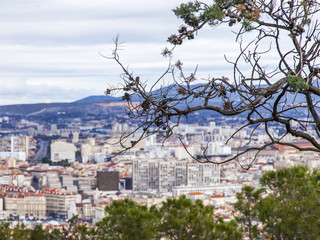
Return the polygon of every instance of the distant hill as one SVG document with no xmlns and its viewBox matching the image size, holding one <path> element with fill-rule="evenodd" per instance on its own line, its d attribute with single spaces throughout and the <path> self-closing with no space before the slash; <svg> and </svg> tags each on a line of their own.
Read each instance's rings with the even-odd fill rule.
<svg viewBox="0 0 320 240">
<path fill-rule="evenodd" d="M 122 99 L 119 97 L 115 97 L 103 95 L 97 95 L 93 96 L 89 96 L 85 98 L 78 100 L 72 103 L 107 103 L 119 101 Z"/>
<path fill-rule="evenodd" d="M 89 96 L 71 103 L 48 103 L 26 104 L 8 105 L 0 106 L 0 116 L 9 115 L 13 116 L 30 117 L 34 118 L 38 117 L 47 118 L 54 117 L 60 114 L 71 117 L 77 117 L 94 116 L 104 118 L 102 117 L 114 113 L 124 113 L 123 105 L 126 101 L 122 101 L 122 97 L 117 97 L 102 95 L 95 95 L 93 96 Z M 160 96 L 165 93 L 167 97 L 176 98 L 177 94 L 176 88 L 165 87 L 161 89 L 154 90 L 153 94 Z M 197 106 L 203 104 L 203 99 L 200 98 L 183 101 L 176 105 L 176 107 L 181 108 Z M 297 103 L 305 101 L 300 95 L 296 96 L 296 94 L 286 94 L 287 102 L 282 102 L 279 104 L 287 104 L 294 101 Z M 210 99 L 209 104 L 221 106 L 223 100 L 220 98 Z M 137 94 L 133 94 L 130 100 L 137 102 L 142 101 Z M 289 111 L 292 116 L 296 116 L 298 114 L 306 114 L 305 109 L 301 109 L 298 113 Z M 235 95 L 230 97 L 235 106 L 240 99 Z M 211 114 L 218 115 L 220 114 L 208 110 Z M 261 111 L 270 114 L 270 113 L 262 108 Z M 272 104 L 273 99 L 268 103 Z M 198 86 L 196 84 L 192 87 Z M 318 97 L 316 100 L 320 101 Z"/>
<path fill-rule="evenodd" d="M 62 108 L 68 106 L 66 105 L 70 105 L 70 103 L 38 103 L 34 104 L 24 104 L 10 105 L 6 105 L 0 106 L 0 114 L 3 115 L 21 115 L 21 116 L 30 114 L 38 112 L 44 109 L 55 108 Z"/>
<path fill-rule="evenodd" d="M 54 117 L 61 114 L 66 116 L 75 117 L 84 117 L 89 115 L 94 116 L 104 116 L 116 111 L 117 112 L 122 112 L 123 108 L 119 98 L 107 96 L 90 96 L 83 99 L 73 102 L 69 103 L 47 103 L 25 104 L 8 105 L 0 106 L 0 116 L 17 116 L 27 118 L 32 117 L 30 118 L 38 117 L 43 118 L 47 118 Z M 105 103 L 118 103 L 116 104 L 107 104 Z"/>
</svg>

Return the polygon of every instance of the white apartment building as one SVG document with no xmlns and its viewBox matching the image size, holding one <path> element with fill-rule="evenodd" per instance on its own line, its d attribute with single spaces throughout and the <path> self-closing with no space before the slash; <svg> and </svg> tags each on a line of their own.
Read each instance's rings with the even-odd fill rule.
<svg viewBox="0 0 320 240">
<path fill-rule="evenodd" d="M 189 186 L 206 185 L 211 186 L 219 183 L 220 179 L 220 172 L 219 165 L 208 163 L 193 163 L 189 161 L 167 160 L 160 159 L 142 160 L 133 160 L 133 191 L 144 191 L 155 190 L 163 193 L 168 192 L 172 192 L 173 187 L 191 185 Z"/>
<path fill-rule="evenodd" d="M 236 193 L 240 192 L 243 185 L 239 184 L 235 184 L 231 185 L 226 185 L 206 186 L 202 185 L 196 186 L 178 186 L 173 188 L 173 195 L 174 197 L 178 197 L 182 195 L 187 195 L 191 193 L 195 193 L 199 192 L 203 194 L 210 195 L 217 193 L 217 194 L 221 194 L 225 196 L 235 196 Z"/>
<path fill-rule="evenodd" d="M 6 195 L 4 199 L 5 204 L 5 211 L 6 209 L 8 215 L 18 216 L 23 217 L 28 216 L 32 216 L 40 218 L 42 218 L 47 215 L 46 214 L 46 200 L 45 196 L 41 194 L 26 193 L 20 192 L 22 193 L 16 192 L 18 193 L 10 193 Z"/>
<path fill-rule="evenodd" d="M 61 189 L 61 183 L 59 179 L 58 173 L 54 172 L 47 172 L 47 173 L 43 175 L 42 180 L 42 184 L 41 188 L 56 189 Z"/>
<path fill-rule="evenodd" d="M 57 140 L 51 143 L 51 161 L 53 162 L 57 162 L 63 160 L 67 160 L 70 162 L 75 162 L 75 156 L 76 148 L 74 144 L 72 143 L 68 143 L 64 141 L 58 140 Z"/>
<path fill-rule="evenodd" d="M 150 189 L 158 189 L 159 183 L 159 160 L 134 160 L 132 164 L 133 178 L 133 190 L 136 191 L 146 191 Z"/>
<path fill-rule="evenodd" d="M 82 162 L 84 163 L 91 162 L 95 162 L 100 163 L 105 162 L 107 157 L 112 151 L 112 147 L 108 144 L 100 145 L 96 145 L 95 140 L 94 138 L 88 138 L 86 144 L 82 144 L 81 148 L 81 152 Z"/>
<path fill-rule="evenodd" d="M 32 175 L 25 172 L 26 173 L 21 172 L 20 170 L 14 169 L 10 169 L 6 167 L 1 167 L 0 170 L 0 185 L 10 185 L 12 184 L 16 186 L 22 187 L 26 186 L 30 187 L 32 182 Z"/>
<path fill-rule="evenodd" d="M 105 207 L 110 203 L 104 202 L 98 202 L 95 207 L 94 209 L 93 218 L 93 224 L 95 224 L 100 221 L 105 217 Z"/>
<path fill-rule="evenodd" d="M 95 209 L 92 205 L 92 203 L 90 202 L 84 202 L 80 203 L 77 203 L 76 206 L 77 216 L 78 214 L 79 219 L 88 219 L 88 220 L 93 218 L 94 217 Z"/>
<path fill-rule="evenodd" d="M 40 192 L 45 196 L 46 200 L 46 204 L 47 214 L 52 215 L 56 215 L 56 216 L 65 218 L 67 217 L 69 208 L 72 203 L 76 204 L 81 202 L 81 195 L 63 191 L 56 189 L 45 189 Z"/>
<path fill-rule="evenodd" d="M 210 163 L 188 163 L 187 166 L 187 186 L 201 186 L 205 185 L 209 186 L 216 185 L 220 182 L 220 170 L 219 165 Z"/>
<path fill-rule="evenodd" d="M 16 158 L 17 160 L 24 161 L 28 159 L 29 155 L 29 137 L 27 136 L 12 136 L 10 137 L 5 137 L 0 139 L 0 158 L 4 159 L 7 158 Z"/>
<path fill-rule="evenodd" d="M 11 185 L 12 183 L 12 176 L 10 175 L 1 175 L 0 180 L 0 185 Z"/>
<path fill-rule="evenodd" d="M 84 163 L 92 161 L 96 160 L 95 159 L 95 154 L 100 153 L 101 153 L 101 146 L 98 146 L 94 144 L 86 143 L 88 144 L 84 144 L 81 146 L 81 150 L 82 162 Z"/>
<path fill-rule="evenodd" d="M 76 193 L 78 192 L 78 188 L 75 184 L 74 186 L 74 179 L 72 175 L 61 175 L 60 174 L 59 179 L 61 183 L 61 188 L 63 188 L 69 192 L 73 192 Z"/>
<path fill-rule="evenodd" d="M 226 156 L 231 155 L 231 146 L 227 145 L 223 142 L 219 141 L 214 141 L 216 142 L 210 142 L 208 143 L 208 147 L 206 153 L 207 156 Z"/>
</svg>

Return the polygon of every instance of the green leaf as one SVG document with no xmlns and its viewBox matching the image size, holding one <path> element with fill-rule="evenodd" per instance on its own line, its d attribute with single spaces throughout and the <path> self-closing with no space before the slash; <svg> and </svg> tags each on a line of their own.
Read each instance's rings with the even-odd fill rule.
<svg viewBox="0 0 320 240">
<path fill-rule="evenodd" d="M 287 81 L 291 89 L 295 91 L 300 90 L 308 90 L 309 88 L 309 86 L 304 79 L 298 76 L 294 75 L 288 75 L 287 77 Z"/>
</svg>

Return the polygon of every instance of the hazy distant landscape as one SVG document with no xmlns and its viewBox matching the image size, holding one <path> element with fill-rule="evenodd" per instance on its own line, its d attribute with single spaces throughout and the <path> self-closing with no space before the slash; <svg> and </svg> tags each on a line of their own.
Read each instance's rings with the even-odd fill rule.
<svg viewBox="0 0 320 240">
<path fill-rule="evenodd" d="M 320 2 L 316 0 L 224 0 L 192 1 L 170 0 L 153 1 L 147 0 L 87 1 L 67 0 L 0 1 L 0 239 L 17 240 L 61 240 L 65 239 L 94 240 L 219 240 L 320 239 L 320 21 Z"/>
</svg>

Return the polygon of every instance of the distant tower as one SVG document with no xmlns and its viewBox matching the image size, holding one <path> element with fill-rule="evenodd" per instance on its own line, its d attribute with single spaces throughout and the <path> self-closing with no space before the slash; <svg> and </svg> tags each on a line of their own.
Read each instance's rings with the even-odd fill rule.
<svg viewBox="0 0 320 240">
<path fill-rule="evenodd" d="M 11 136 L 11 153 L 15 152 L 16 150 L 17 152 L 18 146 L 18 137 L 16 136 Z"/>
<path fill-rule="evenodd" d="M 43 134 L 44 132 L 44 126 L 43 125 L 39 125 L 38 124 L 37 129 L 38 134 Z"/>
<path fill-rule="evenodd" d="M 119 172 L 106 172 L 98 171 L 97 174 L 97 186 L 100 191 L 118 191 L 119 189 Z"/>
<path fill-rule="evenodd" d="M 71 134 L 73 135 L 73 139 L 72 142 L 75 143 L 79 142 L 79 133 L 75 131 Z"/>
<path fill-rule="evenodd" d="M 10 147 L 11 157 L 13 157 L 15 153 L 19 153 L 20 152 L 25 153 L 25 160 L 27 160 L 29 156 L 29 137 L 27 136 L 11 136 L 10 141 Z"/>
<path fill-rule="evenodd" d="M 58 133 L 57 124 L 52 124 L 51 127 L 51 134 L 56 135 Z"/>
<path fill-rule="evenodd" d="M 63 160 L 67 160 L 70 162 L 68 163 L 76 161 L 75 160 L 75 156 L 76 148 L 73 143 L 68 143 L 60 140 L 56 140 L 51 142 L 51 161 L 53 162 L 57 162 Z"/>
</svg>

